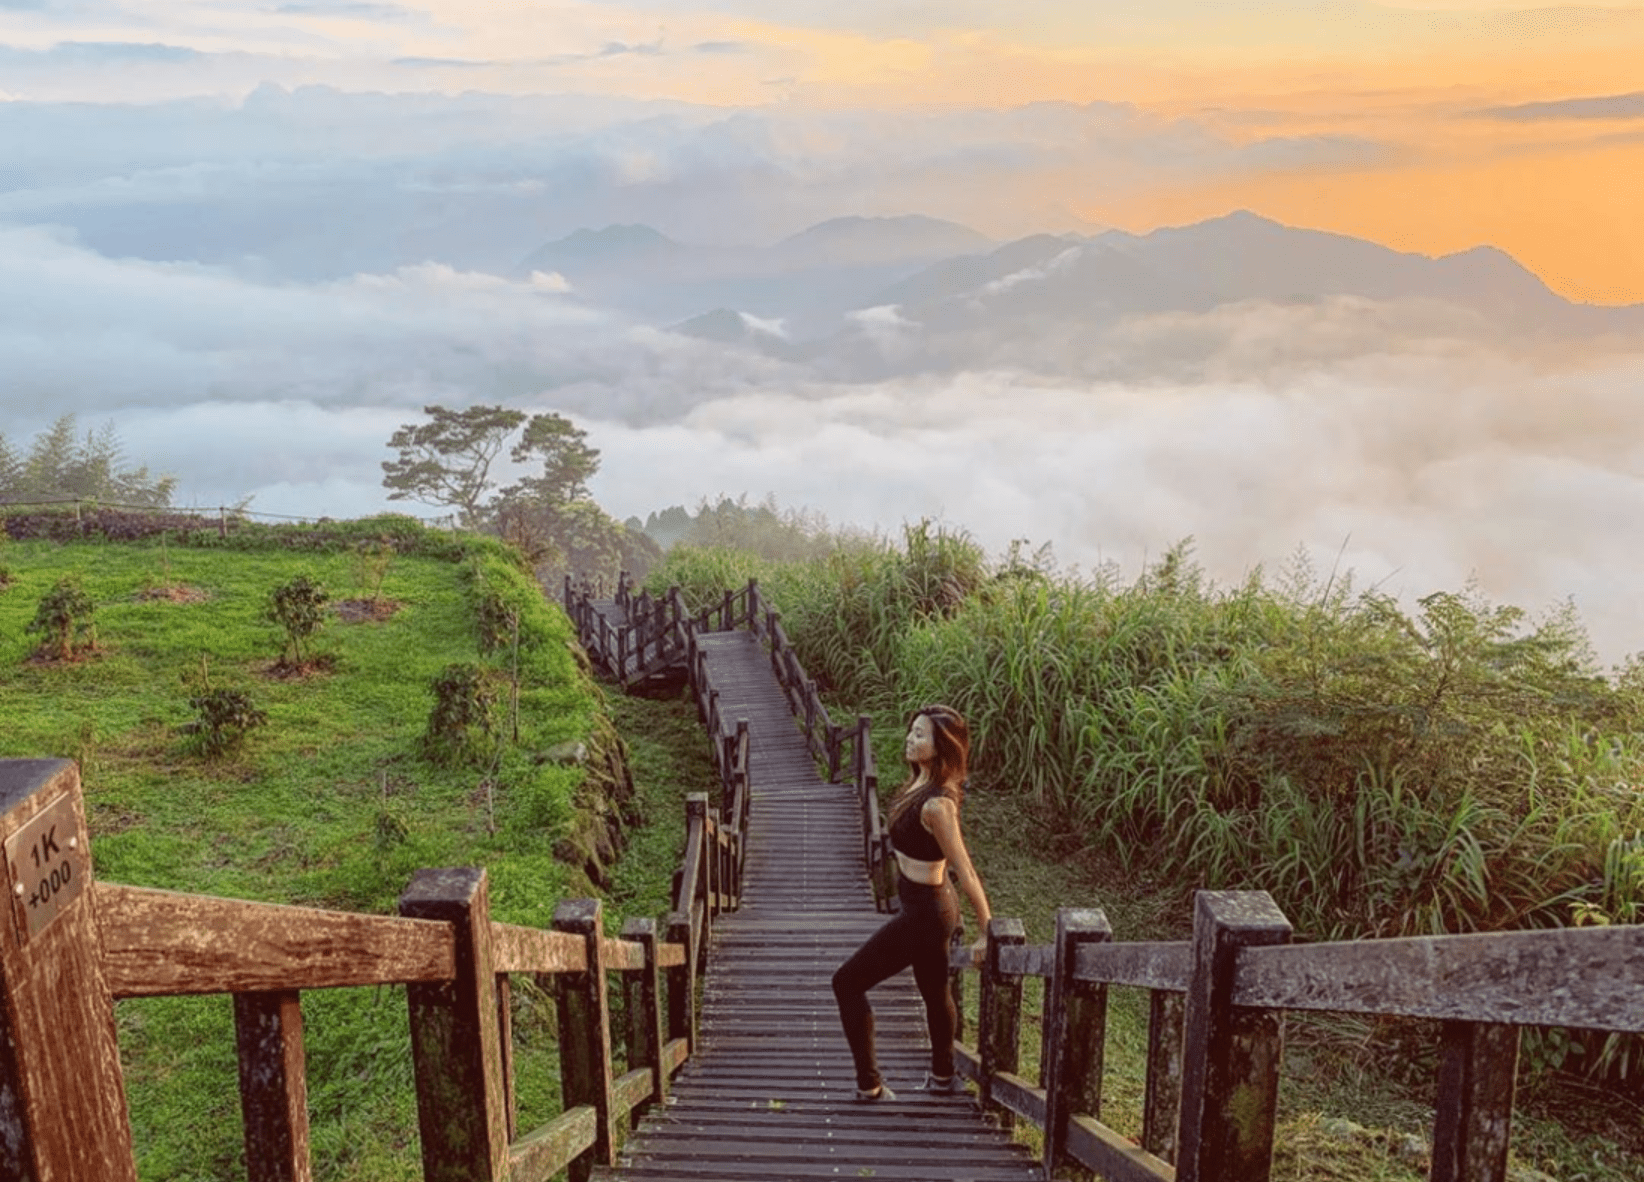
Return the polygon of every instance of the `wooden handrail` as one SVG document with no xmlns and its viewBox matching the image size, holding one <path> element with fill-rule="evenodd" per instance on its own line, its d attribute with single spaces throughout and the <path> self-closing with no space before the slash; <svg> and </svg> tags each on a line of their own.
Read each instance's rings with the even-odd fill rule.
<svg viewBox="0 0 1644 1182">
<path fill-rule="evenodd" d="M 135 1167 L 112 1009 L 117 998 L 218 993 L 233 994 L 247 1158 L 256 1182 L 290 1182 L 310 1176 L 300 994 L 309 989 L 400 984 L 408 991 L 425 1173 L 477 1179 L 547 1179 L 569 1168 L 571 1178 L 586 1178 L 594 1164 L 614 1165 L 618 1132 L 635 1106 L 660 1100 L 694 1044 L 694 979 L 711 915 L 737 901 L 726 872 L 740 841 L 705 808 L 693 829 L 700 840 L 681 860 L 702 868 L 700 895 L 669 921 L 669 942 L 659 941 L 655 921 L 631 920 L 620 939 L 603 936 L 597 899 L 561 903 L 553 932 L 491 921 L 484 870 L 419 871 L 402 897 L 399 916 L 369 915 L 197 895 L 93 880 L 78 767 L 65 760 L 0 760 L 0 839 L 30 839 L 38 827 L 41 848 L 62 861 L 36 893 L 54 907 L 21 943 L 10 925 L 0 925 L 0 1011 L 20 1018 L 9 1029 L 14 1061 L 33 1082 L 24 1089 L 12 1144 L 34 1174 L 135 1182 Z M 514 1131 L 509 979 L 513 972 L 560 978 L 560 1044 L 566 1113 L 522 1138 Z M 607 973 L 618 973 L 629 996 L 629 1072 L 610 1072 L 610 1024 L 603 1012 Z"/>
<path fill-rule="evenodd" d="M 981 1019 L 977 1046 L 958 1044 L 957 1063 L 1003 1120 L 1026 1118 L 1044 1132 L 1046 1171 L 1071 1162 L 1115 1180 L 1264 1179 L 1270 1166 L 1279 1057 L 1278 1015 L 1284 1010 L 1332 1010 L 1445 1020 L 1434 1134 L 1435 1178 L 1487 1182 L 1504 1179 L 1519 1026 L 1556 1025 L 1620 1032 L 1644 1032 L 1644 926 L 1487 933 L 1297 945 L 1287 943 L 1289 926 L 1265 892 L 1199 892 L 1192 941 L 1116 944 L 1100 910 L 1058 912 L 1057 943 L 1031 946 L 1020 942 L 1021 923 L 996 917 L 989 926 L 986 961 L 978 969 L 968 948 L 953 950 L 951 966 L 981 976 Z M 1153 993 L 1141 1145 L 1103 1125 L 1099 1117 L 1107 987 L 1142 986 Z M 1027 1081 L 1015 1072 L 1022 979 L 1046 980 L 1040 1079 Z"/>
<path fill-rule="evenodd" d="M 102 946 L 102 966 L 114 997 L 297 990 L 451 979 L 455 962 L 453 936 L 449 924 L 254 902 L 99 882 L 94 888 Z"/>
</svg>

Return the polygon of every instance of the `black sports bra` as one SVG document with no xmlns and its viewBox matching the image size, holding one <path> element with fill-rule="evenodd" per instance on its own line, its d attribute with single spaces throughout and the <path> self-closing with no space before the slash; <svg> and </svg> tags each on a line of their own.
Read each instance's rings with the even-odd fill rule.
<svg viewBox="0 0 1644 1182">
<path fill-rule="evenodd" d="M 925 828 L 920 819 L 923 807 L 929 800 L 941 794 L 939 789 L 931 788 L 922 791 L 921 796 L 903 810 L 890 827 L 889 835 L 896 850 L 909 857 L 920 861 L 931 862 L 943 860 L 945 856 L 935 836 Z"/>
</svg>

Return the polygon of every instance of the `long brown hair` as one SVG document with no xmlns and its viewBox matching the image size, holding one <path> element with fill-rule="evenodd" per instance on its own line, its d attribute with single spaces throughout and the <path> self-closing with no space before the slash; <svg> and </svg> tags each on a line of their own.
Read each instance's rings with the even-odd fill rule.
<svg viewBox="0 0 1644 1182">
<path fill-rule="evenodd" d="M 968 773 L 970 738 L 966 721 L 956 710 L 944 704 L 931 704 L 920 708 L 910 715 L 907 724 L 910 729 L 917 717 L 926 716 L 931 720 L 934 752 L 929 783 L 935 792 L 949 797 L 957 805 L 962 804 Z M 910 762 L 910 774 L 893 798 L 887 824 L 894 824 L 919 795 L 911 791 L 919 773 L 919 765 Z"/>
</svg>

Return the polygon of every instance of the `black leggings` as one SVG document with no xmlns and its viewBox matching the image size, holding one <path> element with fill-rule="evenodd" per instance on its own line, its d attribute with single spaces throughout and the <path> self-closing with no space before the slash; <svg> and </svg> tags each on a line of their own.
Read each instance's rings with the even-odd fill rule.
<svg viewBox="0 0 1644 1182">
<path fill-rule="evenodd" d="M 874 1015 L 866 995 L 868 989 L 911 965 L 926 1011 L 931 1047 L 931 1073 L 946 1078 L 954 1073 L 953 1045 L 958 1015 L 949 989 L 949 943 L 960 922 L 958 900 L 950 881 L 934 887 L 899 879 L 900 911 L 867 940 L 834 974 L 832 981 L 844 1032 L 854 1059 L 857 1087 L 870 1092 L 881 1085 L 874 1045 Z"/>
</svg>

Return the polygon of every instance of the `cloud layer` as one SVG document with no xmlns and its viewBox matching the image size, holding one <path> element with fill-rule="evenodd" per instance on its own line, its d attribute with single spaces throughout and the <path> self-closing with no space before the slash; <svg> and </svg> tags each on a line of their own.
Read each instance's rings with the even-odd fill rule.
<svg viewBox="0 0 1644 1182">
<path fill-rule="evenodd" d="M 1432 305 L 1339 299 L 1284 307 L 1258 302 L 1127 320 L 1103 347 L 1124 360 L 1125 377 L 1053 378 L 1001 349 L 959 369 L 891 380 L 828 380 L 816 367 L 667 332 L 583 304 L 554 285 L 427 265 L 312 284 L 258 282 L 216 267 L 105 259 L 59 232 L 30 229 L 0 233 L 0 360 L 7 378 L 0 430 L 17 443 L 67 409 L 90 425 L 111 417 L 134 459 L 182 476 L 181 500 L 211 506 L 252 496 L 259 512 L 346 516 L 392 507 L 379 483 L 387 436 L 427 403 L 495 402 L 572 414 L 604 456 L 592 491 L 618 517 L 742 491 L 821 511 L 834 521 L 889 529 L 930 515 L 967 528 L 995 552 L 1015 537 L 1052 542 L 1064 563 L 1137 565 L 1188 534 L 1214 576 L 1235 580 L 1256 563 L 1277 564 L 1299 546 L 1408 596 L 1457 587 L 1474 573 L 1490 595 L 1540 611 L 1572 596 L 1606 658 L 1644 647 L 1634 608 L 1644 557 L 1644 439 L 1638 430 L 1644 352 L 1611 344 L 1575 360 L 1508 350 L 1469 315 Z M 858 319 L 893 337 L 910 326 L 885 309 Z"/>
</svg>

